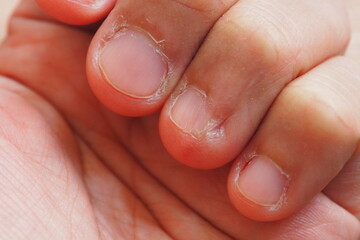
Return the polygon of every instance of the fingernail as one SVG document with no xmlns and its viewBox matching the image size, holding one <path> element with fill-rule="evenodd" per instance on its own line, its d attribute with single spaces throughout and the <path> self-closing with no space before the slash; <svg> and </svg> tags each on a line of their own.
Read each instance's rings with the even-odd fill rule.
<svg viewBox="0 0 360 240">
<path fill-rule="evenodd" d="M 115 37 L 106 44 L 100 56 L 100 68 L 106 81 L 116 89 L 126 95 L 138 98 L 149 98 L 155 94 L 165 80 L 168 71 L 167 66 L 167 62 L 164 56 L 157 47 L 155 41 L 148 36 L 143 32 L 127 28 L 125 28 L 118 32 Z"/>
<path fill-rule="evenodd" d="M 206 95 L 197 89 L 192 87 L 188 87 L 184 92 L 179 95 L 171 111 L 170 116 L 171 120 L 181 129 L 185 132 L 189 133 L 196 137 L 200 137 L 205 130 L 209 127 L 211 116 L 208 108 L 206 104 Z"/>
<path fill-rule="evenodd" d="M 82 5 L 86 6 L 90 6 L 92 7 L 100 5 L 101 5 L 105 2 L 103 0 L 99 1 L 93 0 L 69 0 L 67 1 Z"/>
<path fill-rule="evenodd" d="M 284 193 L 286 185 L 288 178 L 286 174 L 270 159 L 264 156 L 255 156 L 241 172 L 237 180 L 237 187 L 244 197 L 251 201 L 263 206 L 273 206 L 279 203 Z"/>
</svg>

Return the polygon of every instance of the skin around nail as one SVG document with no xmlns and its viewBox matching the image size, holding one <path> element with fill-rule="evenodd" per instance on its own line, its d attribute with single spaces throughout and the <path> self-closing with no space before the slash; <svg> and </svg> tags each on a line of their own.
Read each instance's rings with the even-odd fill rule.
<svg viewBox="0 0 360 240">
<path fill-rule="evenodd" d="M 240 171 L 237 176 L 235 180 L 239 191 L 249 200 L 261 206 L 268 207 L 275 210 L 279 208 L 285 202 L 283 202 L 286 197 L 286 187 L 289 180 L 289 176 L 282 171 L 272 160 L 265 156 L 254 156 Z"/>
<path fill-rule="evenodd" d="M 149 37 L 145 31 L 131 27 L 123 27 L 115 34 L 111 38 L 107 39 L 100 54 L 99 60 L 99 66 L 103 76 L 110 85 L 120 92 L 130 97 L 148 99 L 156 96 L 160 92 L 167 79 L 168 69 L 168 62 L 167 58 L 161 51 L 156 42 Z"/>
</svg>

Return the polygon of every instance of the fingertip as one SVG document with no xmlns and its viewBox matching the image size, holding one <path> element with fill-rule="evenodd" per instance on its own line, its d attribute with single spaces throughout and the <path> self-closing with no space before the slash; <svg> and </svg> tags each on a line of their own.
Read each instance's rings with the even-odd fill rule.
<svg viewBox="0 0 360 240">
<path fill-rule="evenodd" d="M 263 156 L 253 156 L 247 161 L 236 161 L 233 166 L 229 174 L 228 181 L 228 193 L 231 201 L 237 210 L 247 217 L 253 220 L 266 222 L 279 220 L 288 216 L 289 212 L 284 212 L 283 206 L 287 204 L 286 190 L 288 182 L 288 176 L 279 169 L 274 162 Z"/>
<path fill-rule="evenodd" d="M 157 104 L 128 96 L 120 92 L 107 83 L 106 81 L 102 80 L 102 77 L 98 75 L 92 67 L 87 67 L 87 74 L 90 87 L 97 98 L 106 108 L 115 113 L 124 116 L 133 117 L 137 117 L 146 116 L 152 114 L 157 111 L 161 108 L 161 103 L 157 103 Z"/>
<path fill-rule="evenodd" d="M 100 101 L 108 108 L 114 112 L 126 116 L 137 117 L 152 114 L 160 109 L 164 102 L 168 93 L 171 89 L 167 83 L 168 79 L 168 64 L 166 56 L 161 52 L 156 43 L 147 33 L 135 27 L 123 27 L 111 35 L 102 36 L 102 30 L 108 31 L 108 25 L 104 24 L 95 36 L 89 50 L 87 60 L 87 72 L 88 78 L 91 88 Z"/>
<path fill-rule="evenodd" d="M 211 135 L 194 134 L 187 132 L 182 129 L 174 122 L 169 113 L 169 102 L 163 109 L 160 117 L 159 128 L 162 141 L 165 147 L 172 157 L 187 166 L 198 169 L 213 169 L 224 166 L 236 157 L 238 149 L 238 144 L 235 144 L 231 139 L 231 137 L 227 136 L 225 132 L 225 127 L 222 125 L 218 126 L 217 134 Z"/>
<path fill-rule="evenodd" d="M 84 25 L 91 24 L 97 22 L 106 17 L 114 6 L 116 1 L 114 0 L 104 0 L 100 1 L 88 0 L 55 0 L 51 1 L 45 0 L 36 0 L 39 6 L 44 10 L 51 16 L 62 22 L 73 25 Z"/>
</svg>

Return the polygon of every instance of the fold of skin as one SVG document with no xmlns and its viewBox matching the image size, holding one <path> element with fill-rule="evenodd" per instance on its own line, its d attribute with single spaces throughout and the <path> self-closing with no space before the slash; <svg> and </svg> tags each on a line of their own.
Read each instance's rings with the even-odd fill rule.
<svg viewBox="0 0 360 240">
<path fill-rule="evenodd" d="M 321 193 L 299 213 L 287 219 L 272 223 L 262 223 L 249 220 L 235 210 L 227 197 L 226 182 L 229 166 L 209 171 L 197 171 L 181 165 L 167 154 L 160 141 L 157 128 L 158 114 L 136 119 L 117 116 L 98 103 L 88 87 L 84 70 L 86 51 L 92 36 L 90 32 L 48 21 L 31 1 L 24 1 L 11 21 L 10 33 L 0 48 L 0 84 L 0 206 L 0 233 L 7 239 L 72 239 L 255 239 L 355 239 L 347 234 L 359 230 L 351 215 Z"/>
</svg>

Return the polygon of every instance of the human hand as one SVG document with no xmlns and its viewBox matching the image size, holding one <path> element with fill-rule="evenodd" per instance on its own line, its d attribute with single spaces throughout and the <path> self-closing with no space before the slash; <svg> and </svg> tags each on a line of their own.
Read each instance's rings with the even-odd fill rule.
<svg viewBox="0 0 360 240">
<path fill-rule="evenodd" d="M 2 85 L 4 92 L 2 100 L 5 112 L 2 125 L 6 127 L 4 149 L 9 149 L 6 159 L 7 169 L 5 176 L 15 175 L 20 177 L 15 179 L 3 189 L 14 196 L 1 200 L 12 210 L 6 217 L 12 222 L 26 210 L 32 211 L 22 219 L 25 230 L 18 234 L 26 234 L 26 230 L 31 231 L 43 221 L 43 228 L 35 228 L 39 238 L 50 239 L 67 239 L 71 237 L 81 239 L 112 238 L 129 238 L 133 236 L 148 239 L 159 239 L 171 237 L 178 239 L 331 239 L 331 233 L 340 234 L 339 239 L 352 239 L 358 232 L 358 222 L 350 214 L 321 194 L 316 196 L 310 204 L 297 214 L 278 222 L 262 223 L 250 220 L 238 213 L 231 205 L 226 193 L 226 182 L 229 166 L 205 172 L 187 168 L 177 163 L 166 152 L 157 132 L 158 114 L 137 119 L 121 117 L 111 113 L 100 105 L 87 87 L 84 71 L 84 61 L 88 45 L 92 38 L 91 31 L 52 23 L 31 1 L 24 1 L 12 21 L 11 33 L 0 53 L 2 73 L 19 81 L 29 89 L 22 87 L 8 79 L 4 79 Z M 18 206 L 24 206 L 24 196 L 31 207 L 18 208 L 14 203 L 19 202 Z M 109 102 L 114 95 L 107 92 Z M 297 83 L 307 83 L 306 77 Z M 44 99 L 39 98 L 32 91 L 39 93 Z M 329 63 L 321 71 L 333 66 Z M 270 120 L 265 120 L 264 130 Z M 116 103 L 113 107 L 126 106 Z M 1 182 L 10 182 L 7 177 Z M 20 70 L 18 64 L 24 64 Z M 149 112 L 153 106 L 147 106 Z"/>
</svg>

